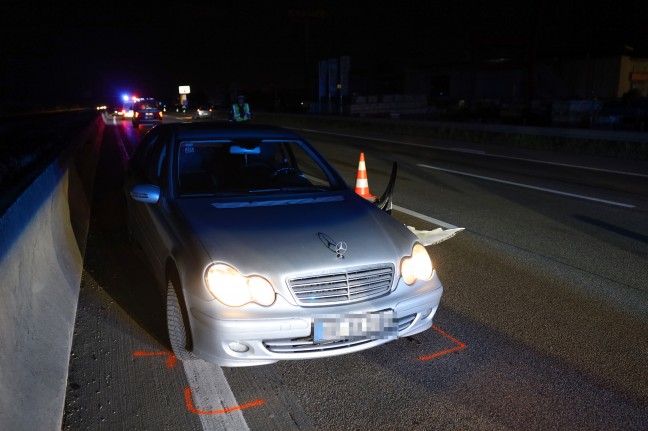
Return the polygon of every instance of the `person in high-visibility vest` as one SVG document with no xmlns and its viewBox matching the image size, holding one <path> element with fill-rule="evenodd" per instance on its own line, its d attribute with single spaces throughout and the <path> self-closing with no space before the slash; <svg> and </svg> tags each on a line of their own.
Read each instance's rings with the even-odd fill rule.
<svg viewBox="0 0 648 431">
<path fill-rule="evenodd" d="M 237 99 L 237 103 L 232 106 L 232 113 L 233 121 L 238 122 L 243 122 L 251 120 L 251 114 L 249 104 L 245 102 L 245 96 L 240 95 Z"/>
</svg>

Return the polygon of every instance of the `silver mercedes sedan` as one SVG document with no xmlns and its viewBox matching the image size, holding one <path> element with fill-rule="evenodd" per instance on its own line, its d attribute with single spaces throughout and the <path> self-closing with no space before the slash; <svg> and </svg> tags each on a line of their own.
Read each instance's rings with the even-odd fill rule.
<svg viewBox="0 0 648 431">
<path fill-rule="evenodd" d="M 125 187 L 128 204 L 128 226 L 130 237 L 143 248 L 167 302 L 167 319 L 170 347 L 179 360 L 198 358 L 226 367 L 263 365 L 278 361 L 327 357 L 365 350 L 430 328 L 442 294 L 443 289 L 427 251 L 412 231 L 391 216 L 391 194 L 396 176 L 396 163 L 386 193 L 373 202 L 357 194 L 311 144 L 294 132 L 277 127 L 224 122 L 220 123 L 173 123 L 157 125 L 146 134 L 130 158 Z"/>
</svg>

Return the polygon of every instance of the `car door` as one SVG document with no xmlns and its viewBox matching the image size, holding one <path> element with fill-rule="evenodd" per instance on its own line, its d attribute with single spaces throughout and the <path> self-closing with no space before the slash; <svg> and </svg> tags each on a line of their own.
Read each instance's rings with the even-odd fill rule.
<svg viewBox="0 0 648 431">
<path fill-rule="evenodd" d="M 170 136 L 167 132 L 153 133 L 149 138 L 142 141 L 136 155 L 140 158 L 135 160 L 138 172 L 136 176 L 140 184 L 151 184 L 160 188 L 160 200 L 154 204 L 136 202 L 132 203 L 133 209 L 133 220 L 139 233 L 138 237 L 141 246 L 148 258 L 156 275 L 161 278 L 164 276 L 164 266 L 170 245 L 169 236 L 168 209 L 165 175 L 167 169 L 168 159 L 167 154 Z"/>
<path fill-rule="evenodd" d="M 147 164 L 150 158 L 150 154 L 159 139 L 159 132 L 155 129 L 151 129 L 143 138 L 134 150 L 130 158 L 126 175 L 125 186 L 127 196 L 129 196 L 133 187 L 137 185 L 147 184 L 151 183 L 148 173 Z M 129 230 L 140 246 L 150 259 L 151 255 L 151 249 L 147 222 L 148 218 L 146 206 L 151 204 L 140 203 L 129 197 L 127 199 Z"/>
</svg>

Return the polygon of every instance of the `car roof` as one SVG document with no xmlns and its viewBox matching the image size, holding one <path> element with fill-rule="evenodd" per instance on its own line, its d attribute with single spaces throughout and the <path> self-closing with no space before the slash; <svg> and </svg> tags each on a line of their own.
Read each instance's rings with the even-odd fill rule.
<svg viewBox="0 0 648 431">
<path fill-rule="evenodd" d="M 295 139 L 302 140 L 301 136 L 287 129 L 272 125 L 254 124 L 240 124 L 232 122 L 222 122 L 217 123 L 171 123 L 161 124 L 155 127 L 172 130 L 177 140 L 204 139 L 222 138 L 269 139 Z"/>
</svg>

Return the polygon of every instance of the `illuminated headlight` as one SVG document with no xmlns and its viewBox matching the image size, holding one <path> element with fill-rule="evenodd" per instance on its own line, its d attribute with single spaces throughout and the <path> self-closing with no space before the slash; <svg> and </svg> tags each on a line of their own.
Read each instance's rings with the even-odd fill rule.
<svg viewBox="0 0 648 431">
<path fill-rule="evenodd" d="M 207 288 L 214 297 L 225 305 L 236 307 L 252 302 L 265 306 L 273 304 L 275 300 L 275 292 L 271 284 L 264 278 L 256 275 L 248 276 L 243 276 L 237 269 L 225 264 L 214 264 L 208 268 L 206 275 L 206 280 Z"/>
<path fill-rule="evenodd" d="M 433 271 L 433 265 L 425 247 L 420 244 L 416 244 L 413 248 L 411 256 L 403 258 L 401 265 L 401 274 L 406 284 L 411 285 L 418 280 L 428 280 L 432 277 Z"/>
</svg>

